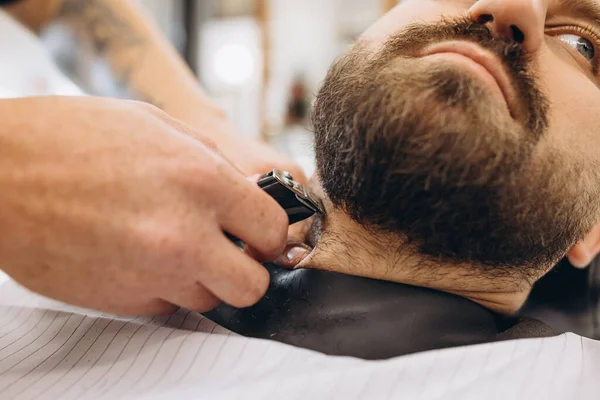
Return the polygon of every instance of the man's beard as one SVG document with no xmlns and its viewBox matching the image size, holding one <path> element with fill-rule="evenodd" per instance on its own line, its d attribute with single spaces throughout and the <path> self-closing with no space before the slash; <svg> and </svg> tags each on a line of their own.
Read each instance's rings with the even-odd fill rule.
<svg viewBox="0 0 600 400">
<path fill-rule="evenodd" d="M 431 80 L 424 82 L 423 87 L 414 89 L 431 89 L 436 95 L 437 104 L 446 107 L 460 107 L 462 111 L 471 110 L 479 115 L 491 111 L 488 104 L 497 110 L 498 106 L 480 81 L 470 73 L 448 64 L 433 64 L 420 59 L 421 52 L 429 45 L 447 41 L 463 40 L 475 43 L 498 57 L 509 76 L 510 82 L 517 93 L 519 102 L 518 107 L 524 112 L 522 127 L 530 140 L 538 140 L 548 126 L 548 101 L 536 83 L 532 70 L 532 62 L 520 43 L 505 37 L 494 37 L 489 29 L 468 19 L 445 20 L 441 23 L 428 25 L 414 24 L 387 41 L 382 49 L 366 66 L 365 72 L 369 75 L 378 71 L 383 71 L 396 60 L 412 61 L 412 68 L 407 65 L 418 78 Z M 359 55 L 363 51 L 359 46 L 353 56 Z M 406 78 L 405 83 L 412 83 L 411 77 Z M 482 102 L 486 103 L 484 109 L 480 108 Z M 501 124 L 500 118 L 493 119 Z M 411 73 L 407 69 L 404 74 Z M 398 67 L 395 72 L 401 72 Z"/>
<path fill-rule="evenodd" d="M 556 153 L 539 156 L 539 145 L 548 127 L 548 104 L 531 71 L 531 62 L 520 44 L 502 37 L 494 37 L 488 29 L 469 20 L 459 20 L 430 25 L 413 25 L 391 39 L 374 55 L 366 47 L 359 45 L 332 68 L 317 98 L 313 119 L 316 142 L 317 170 L 324 189 L 334 206 L 342 209 L 369 230 L 395 234 L 426 258 L 447 263 L 468 263 L 483 266 L 486 271 L 512 272 L 517 266 L 523 274 L 531 273 L 558 261 L 570 246 L 591 227 L 589 215 L 596 208 L 589 205 L 591 198 L 558 193 L 559 187 L 578 180 L 579 167 Z M 452 64 L 420 58 L 419 54 L 427 45 L 449 40 L 466 40 L 474 42 L 497 55 L 504 65 L 519 96 L 524 117 L 518 121 L 512 118 L 504 104 L 473 74 Z M 578 203 L 579 214 L 565 212 L 575 208 L 573 203 Z"/>
</svg>

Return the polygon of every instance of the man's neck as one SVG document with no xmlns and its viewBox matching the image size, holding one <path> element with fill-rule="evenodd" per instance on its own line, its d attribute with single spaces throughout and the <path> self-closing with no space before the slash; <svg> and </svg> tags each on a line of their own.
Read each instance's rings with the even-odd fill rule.
<svg viewBox="0 0 600 400">
<path fill-rule="evenodd" d="M 360 225 L 353 221 L 344 213 L 337 210 L 329 212 L 323 224 L 323 231 L 321 239 L 310 255 L 301 262 L 298 267 L 331 271 L 345 274 L 395 282 L 438 290 L 461 296 L 501 314 L 511 314 L 517 312 L 524 303 L 530 293 L 532 284 L 524 281 L 518 282 L 515 277 L 498 276 L 493 279 L 478 272 L 475 267 L 464 265 L 446 265 L 428 262 L 410 250 L 402 251 L 402 246 L 381 245 L 390 241 L 382 236 L 380 242 L 377 234 L 369 233 Z"/>
</svg>

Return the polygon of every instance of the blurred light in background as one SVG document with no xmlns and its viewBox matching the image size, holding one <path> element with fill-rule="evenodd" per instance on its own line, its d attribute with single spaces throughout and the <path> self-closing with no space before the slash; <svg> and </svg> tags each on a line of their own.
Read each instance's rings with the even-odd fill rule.
<svg viewBox="0 0 600 400">
<path fill-rule="evenodd" d="M 198 74 L 203 85 L 212 97 L 227 113 L 237 127 L 241 135 L 248 137 L 261 137 L 261 111 L 262 69 L 261 29 L 257 20 L 249 16 L 229 18 L 217 18 L 206 21 L 199 30 L 199 48 L 197 63 L 199 67 Z"/>
<path fill-rule="evenodd" d="M 214 56 L 213 68 L 216 76 L 220 82 L 230 86 L 237 86 L 242 85 L 250 80 L 255 71 L 256 57 L 253 56 L 247 46 L 239 44 L 228 44 L 221 47 Z"/>
<path fill-rule="evenodd" d="M 203 66 L 200 70 L 200 77 L 208 91 L 219 92 L 225 90 L 243 90 L 245 86 L 260 80 L 261 60 L 261 33 L 257 22 L 252 18 L 235 18 L 237 19 L 216 20 L 207 22 L 202 29 L 201 36 L 201 51 L 198 63 Z"/>
</svg>

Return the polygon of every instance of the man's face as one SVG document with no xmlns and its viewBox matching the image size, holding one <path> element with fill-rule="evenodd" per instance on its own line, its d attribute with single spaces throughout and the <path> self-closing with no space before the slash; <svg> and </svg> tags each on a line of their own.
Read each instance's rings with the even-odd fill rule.
<svg viewBox="0 0 600 400">
<path fill-rule="evenodd" d="M 600 78 L 597 71 L 600 58 L 600 17 L 592 14 L 593 6 L 600 7 L 597 0 L 405 0 L 364 34 L 360 43 L 332 69 L 318 97 L 314 115 L 318 171 L 324 190 L 335 208 L 343 210 L 354 220 L 375 231 L 400 235 L 403 241 L 431 259 L 506 268 L 521 268 L 523 273 L 549 268 L 597 223 L 600 156 Z"/>
</svg>

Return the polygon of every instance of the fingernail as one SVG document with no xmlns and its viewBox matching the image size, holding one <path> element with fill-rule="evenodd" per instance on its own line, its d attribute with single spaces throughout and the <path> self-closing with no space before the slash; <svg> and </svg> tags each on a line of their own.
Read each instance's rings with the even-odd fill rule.
<svg viewBox="0 0 600 400">
<path fill-rule="evenodd" d="M 308 256 L 309 252 L 306 248 L 298 246 L 294 246 L 290 248 L 289 248 L 286 253 L 286 257 L 289 263 L 294 265 L 298 264 Z"/>
<path fill-rule="evenodd" d="M 310 249 L 299 245 L 291 245 L 286 248 L 279 257 L 274 263 L 282 267 L 287 268 L 294 268 L 307 257 L 310 253 Z"/>
</svg>

